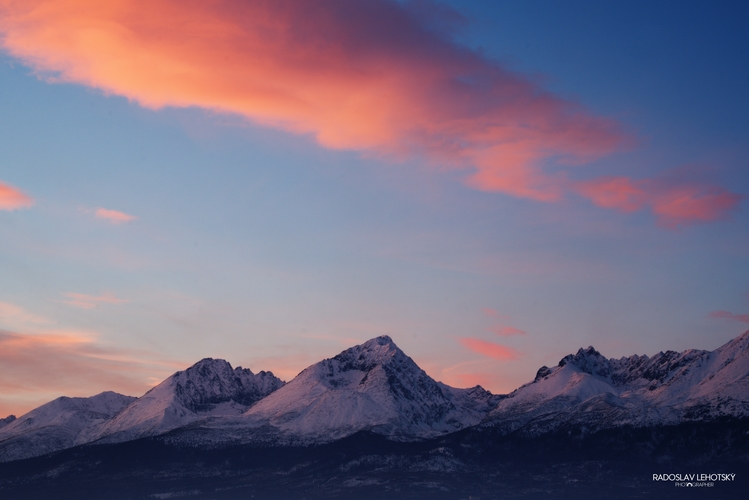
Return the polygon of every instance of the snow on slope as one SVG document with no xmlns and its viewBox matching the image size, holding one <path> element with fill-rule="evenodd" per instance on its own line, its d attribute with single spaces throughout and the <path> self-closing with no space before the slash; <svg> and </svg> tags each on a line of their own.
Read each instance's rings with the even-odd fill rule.
<svg viewBox="0 0 749 500">
<path fill-rule="evenodd" d="M 418 439 L 456 431 L 479 422 L 496 403 L 497 397 L 479 387 L 471 389 L 455 389 L 434 381 L 397 347 L 389 337 L 383 336 L 346 350 L 333 358 L 324 360 L 307 368 L 290 382 L 254 405 L 238 419 L 223 422 L 215 418 L 208 426 L 218 430 L 227 425 L 236 430 L 242 427 L 262 427 L 280 441 L 311 442 L 329 441 L 344 437 L 360 430 L 367 430 L 386 435 L 395 439 Z"/>
<path fill-rule="evenodd" d="M 122 442 L 148 436 L 158 435 L 211 416 L 230 415 L 239 415 L 251 405 L 284 385 L 282 381 L 269 372 L 262 371 L 254 375 L 251 370 L 238 367 L 234 370 L 226 360 L 206 358 L 187 369 L 176 373 L 165 380 L 128 406 L 111 420 L 101 427 L 97 437 L 103 442 Z"/>
<path fill-rule="evenodd" d="M 32 457 L 67 448 L 90 441 L 96 434 L 100 427 L 129 404 L 136 400 L 136 398 L 111 392 L 104 392 L 95 396 L 87 398 L 74 397 L 76 398 L 61 397 L 41 406 L 0 428 L 0 462 Z"/>
<path fill-rule="evenodd" d="M 564 357 L 555 368 L 541 367 L 534 381 L 519 388 L 498 404 L 485 420 L 485 424 L 499 427 L 509 432 L 520 428 L 529 433 L 542 433 L 568 423 L 583 424 L 591 428 L 598 428 L 628 424 L 639 426 L 657 424 L 672 424 L 680 421 L 712 418 L 724 415 L 749 416 L 749 331 L 714 351 L 689 350 L 679 353 L 673 351 L 661 352 L 652 357 L 636 355 L 619 359 L 607 359 L 592 347 Z"/>
</svg>

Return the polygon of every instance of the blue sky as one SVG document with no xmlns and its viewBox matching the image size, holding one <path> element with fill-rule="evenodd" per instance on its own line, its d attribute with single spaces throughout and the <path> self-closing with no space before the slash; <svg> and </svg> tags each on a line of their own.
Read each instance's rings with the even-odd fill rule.
<svg viewBox="0 0 749 500">
<path fill-rule="evenodd" d="M 145 37 L 102 48 L 61 44 L 57 53 L 40 36 L 39 27 L 69 33 L 69 18 L 28 17 L 28 5 L 9 1 L 1 25 L 4 54 L 0 60 L 0 182 L 34 201 L 0 211 L 0 329 L 4 345 L 0 413 L 21 413 L 58 395 L 87 396 L 109 389 L 137 396 L 172 372 L 207 356 L 220 357 L 254 370 L 270 370 L 288 380 L 308 365 L 376 335 L 387 334 L 433 377 L 461 387 L 480 383 L 494 392 L 506 392 L 531 379 L 541 365 L 554 365 L 564 355 L 591 344 L 610 357 L 692 348 L 713 349 L 746 330 L 749 307 L 749 221 L 746 210 L 749 121 L 749 36 L 741 24 L 748 10 L 740 3 L 637 2 L 624 4 L 592 2 L 454 2 L 462 18 L 454 35 L 424 36 L 413 46 L 406 35 L 380 47 L 378 39 L 394 21 L 383 14 L 356 51 L 379 50 L 382 70 L 409 81 L 422 81 L 391 61 L 403 45 L 436 53 L 422 72 L 454 63 L 439 51 L 468 50 L 523 82 L 520 100 L 546 93 L 581 120 L 617 126 L 607 137 L 628 137 L 627 145 L 601 146 L 593 152 L 556 142 L 567 133 L 594 134 L 596 128 L 529 110 L 530 129 L 561 121 L 536 149 L 560 151 L 542 158 L 542 184 L 523 187 L 470 182 L 474 168 L 501 179 L 505 164 L 439 163 L 452 153 L 430 139 L 416 152 L 398 156 L 412 129 L 371 129 L 368 114 L 341 119 L 325 87 L 340 89 L 342 103 L 369 82 L 341 83 L 340 69 L 314 70 L 310 86 L 293 79 L 282 83 L 306 96 L 320 96 L 332 118 L 319 122 L 305 115 L 255 114 L 255 108 L 218 104 L 215 95 L 174 92 L 185 104 L 154 96 L 149 61 L 141 62 L 144 76 L 133 85 L 118 68 L 109 80 L 86 68 L 123 57 Z M 683 184 L 733 196 L 734 203 L 702 218 L 689 216 L 667 224 L 654 213 L 662 198 Z M 575 183 L 614 177 L 646 187 L 650 201 L 633 210 L 610 206 Z M 272 54 L 282 69 L 261 77 L 285 79 L 299 64 L 270 38 L 251 50 Z M 429 125 L 457 94 L 424 100 L 428 109 L 397 116 Z M 339 31 L 349 33 L 336 1 L 321 3 Z M 339 39 L 313 24 L 305 25 L 313 42 L 324 35 L 334 54 Z M 418 9 L 404 25 L 415 32 L 434 20 Z M 173 33 L 168 18 L 145 12 L 151 28 Z M 75 14 L 87 22 L 109 14 L 93 9 Z M 364 2 L 385 7 L 400 22 L 398 3 Z M 228 52 L 227 72 L 247 54 Z M 203 86 L 220 88 L 220 76 L 206 75 Z M 162 55 L 159 64 L 180 62 L 173 50 Z M 332 55 L 312 52 L 318 66 Z M 293 27 L 295 18 L 270 12 Z M 463 130 L 455 141 L 476 140 Z M 472 135 L 484 122 L 465 125 Z M 543 201 L 538 197 L 560 192 L 556 199 Z"/>
</svg>

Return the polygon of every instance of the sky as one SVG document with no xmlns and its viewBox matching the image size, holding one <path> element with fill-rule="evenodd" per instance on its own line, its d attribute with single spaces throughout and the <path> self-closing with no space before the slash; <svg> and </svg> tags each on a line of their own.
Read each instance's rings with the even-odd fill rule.
<svg viewBox="0 0 749 500">
<path fill-rule="evenodd" d="M 311 364 L 374 337 L 387 334 L 433 378 L 458 387 L 480 385 L 496 393 L 510 392 L 567 354 L 592 345 L 609 358 L 692 348 L 713 350 L 749 328 L 749 38 L 746 2 L 451 1 L 337 0 L 303 1 L 173 0 L 0 0 L 0 415 L 22 414 L 58 396 L 91 396 L 107 389 L 138 397 L 167 376 L 206 357 L 222 358 L 237 366 L 270 371 L 287 381 Z"/>
</svg>

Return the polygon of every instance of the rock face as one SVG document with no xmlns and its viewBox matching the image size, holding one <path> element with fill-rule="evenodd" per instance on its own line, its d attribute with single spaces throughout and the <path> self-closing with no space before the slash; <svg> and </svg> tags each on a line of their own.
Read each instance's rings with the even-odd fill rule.
<svg viewBox="0 0 749 500">
<path fill-rule="evenodd" d="M 673 351 L 661 352 L 652 357 L 636 355 L 619 359 L 607 359 L 592 347 L 564 357 L 555 368 L 541 367 L 534 381 L 519 388 L 499 403 L 484 421 L 484 425 L 498 427 L 509 432 L 522 428 L 525 433 L 538 434 L 570 424 L 583 425 L 591 430 L 627 424 L 637 426 L 659 425 L 724 416 L 749 416 L 749 331 L 713 351 L 689 350 L 679 353 Z"/>
<path fill-rule="evenodd" d="M 136 398 L 112 392 L 105 392 L 88 398 L 77 398 L 61 397 L 37 408 L 17 419 L 15 417 L 0 429 L 0 462 L 36 456 L 89 442 L 95 438 L 100 428 L 125 407 L 135 401 Z"/>
<path fill-rule="evenodd" d="M 306 442 L 331 441 L 366 429 L 399 440 L 425 438 L 456 431 L 478 423 L 497 402 L 497 397 L 479 387 L 471 389 L 455 389 L 433 380 L 386 335 L 346 350 L 336 356 L 308 367 L 289 383 L 253 406 L 241 417 L 248 425 L 270 427 L 282 438 Z"/>
<path fill-rule="evenodd" d="M 14 415 L 9 415 L 9 416 L 2 419 L 0 419 L 0 429 L 1 429 L 16 420 L 16 416 Z"/>
<path fill-rule="evenodd" d="M 176 373 L 125 408 L 101 428 L 97 437 L 104 442 L 119 442 L 166 433 L 172 430 L 212 416 L 239 415 L 252 405 L 285 384 L 270 372 L 262 371 L 255 375 L 251 370 L 238 367 L 233 369 L 227 361 L 206 358 L 187 369 Z"/>
</svg>

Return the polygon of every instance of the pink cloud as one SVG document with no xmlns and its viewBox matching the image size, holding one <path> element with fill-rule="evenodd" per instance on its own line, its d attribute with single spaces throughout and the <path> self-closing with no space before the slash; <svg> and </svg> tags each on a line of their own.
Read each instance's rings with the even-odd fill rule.
<svg viewBox="0 0 749 500">
<path fill-rule="evenodd" d="M 17 188 L 0 181 L 0 210 L 11 211 L 30 207 L 34 205 L 34 200 Z"/>
<path fill-rule="evenodd" d="M 108 292 L 103 293 L 102 295 L 96 296 L 70 292 L 62 294 L 69 300 L 59 301 L 61 302 L 76 307 L 84 309 L 92 309 L 98 307 L 99 304 L 120 304 L 129 302 L 129 300 L 119 298 Z"/>
<path fill-rule="evenodd" d="M 519 359 L 520 353 L 511 348 L 479 339 L 473 338 L 460 338 L 459 341 L 462 345 L 472 351 L 487 357 L 499 360 L 512 360 Z"/>
<path fill-rule="evenodd" d="M 528 333 L 524 331 L 510 326 L 499 325 L 488 328 L 489 331 L 501 336 L 506 336 L 525 335 Z"/>
<path fill-rule="evenodd" d="M 130 222 L 137 219 L 137 217 L 132 215 L 127 214 L 119 211 L 101 208 L 97 208 L 94 213 L 96 218 L 104 219 L 114 224 L 121 224 Z"/>
<path fill-rule="evenodd" d="M 483 373 L 460 373 L 455 375 L 456 382 L 458 387 L 475 387 L 477 384 L 485 388 L 492 383 L 493 379 L 490 375 Z"/>
<path fill-rule="evenodd" d="M 727 319 L 733 321 L 745 323 L 749 323 L 749 314 L 734 314 L 728 311 L 721 310 L 717 311 L 712 311 L 709 315 L 710 318 L 721 319 Z"/>
<path fill-rule="evenodd" d="M 700 185 L 691 190 L 658 192 L 624 176 L 573 183 L 565 171 L 550 174 L 544 166 L 550 162 L 568 169 L 631 147 L 635 141 L 615 120 L 594 115 L 580 105 L 550 93 L 531 80 L 453 41 L 450 31 L 434 27 L 447 25 L 457 15 L 390 1 L 318 0 L 314 2 L 215 0 L 154 0 L 139 3 L 126 0 L 1 0 L 0 39 L 5 51 L 30 66 L 46 81 L 78 83 L 123 96 L 151 109 L 196 106 L 218 112 L 237 114 L 256 123 L 314 137 L 323 147 L 354 150 L 397 161 L 417 157 L 436 168 L 465 169 L 467 184 L 477 189 L 553 203 L 573 192 L 591 199 L 596 206 L 633 212 L 646 205 L 657 215 L 659 224 L 669 227 L 721 219 L 736 206 L 740 198 L 720 188 Z M 128 222 L 133 216 L 107 210 L 103 216 L 113 222 Z"/>
<path fill-rule="evenodd" d="M 504 315 L 499 313 L 499 312 L 494 309 L 490 308 L 483 308 L 482 311 L 486 316 L 503 319 L 509 319 L 509 316 Z"/>
<path fill-rule="evenodd" d="M 659 226 L 673 229 L 681 226 L 715 221 L 727 218 L 729 214 L 737 208 L 744 196 L 732 193 L 721 187 L 689 179 L 686 175 L 682 179 L 678 174 L 686 169 L 676 169 L 657 178 L 636 180 L 626 177 L 605 177 L 574 183 L 572 188 L 583 196 L 590 199 L 595 205 L 624 212 L 634 212 L 648 207 L 655 216 Z"/>
</svg>

